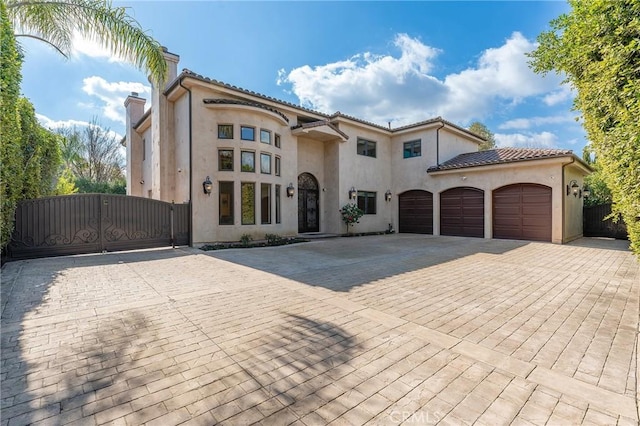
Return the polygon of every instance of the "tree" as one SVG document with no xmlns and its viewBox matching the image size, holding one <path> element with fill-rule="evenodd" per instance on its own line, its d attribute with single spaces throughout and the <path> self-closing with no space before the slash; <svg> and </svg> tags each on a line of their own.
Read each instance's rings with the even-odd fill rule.
<svg viewBox="0 0 640 426">
<path fill-rule="evenodd" d="M 359 219 L 364 215 L 364 211 L 357 206 L 356 204 L 352 203 L 348 203 L 339 210 L 341 214 L 343 222 L 347 225 L 347 234 L 349 234 L 349 227 L 359 223 Z"/>
<path fill-rule="evenodd" d="M 119 140 L 108 128 L 103 128 L 95 116 L 88 125 L 80 128 L 74 127 L 60 130 L 65 140 L 62 144 L 66 166 L 70 168 L 77 179 L 83 179 L 89 182 L 111 182 L 123 176 L 124 158 Z"/>
<path fill-rule="evenodd" d="M 29 37 L 45 42 L 66 57 L 71 53 L 74 32 L 90 40 L 95 41 L 107 48 L 115 55 L 123 58 L 151 75 L 154 81 L 163 82 L 166 77 L 167 67 L 160 44 L 143 30 L 135 19 L 127 15 L 125 7 L 113 7 L 109 0 L 0 0 L 6 4 L 8 16 L 13 25 L 15 37 Z"/>
<path fill-rule="evenodd" d="M 483 124 L 477 121 L 469 126 L 468 130 L 477 135 L 487 140 L 479 145 L 479 150 L 482 151 L 494 149 L 496 145 L 495 140 L 494 134 Z"/>
<path fill-rule="evenodd" d="M 537 49 L 530 54 L 532 67 L 535 72 L 543 74 L 553 71 L 566 76 L 565 83 L 572 85 L 577 93 L 573 108 L 581 112 L 585 129 L 594 151 L 605 182 L 612 192 L 613 213 L 620 213 L 627 225 L 632 250 L 640 257 L 640 17 L 640 2 L 633 0 L 606 1 L 600 0 L 568 0 L 572 10 L 552 21 L 550 30 L 539 35 Z"/>
<path fill-rule="evenodd" d="M 16 205 L 22 194 L 22 151 L 20 146 L 21 134 L 17 106 L 20 95 L 21 70 L 22 56 L 13 35 L 13 29 L 7 15 L 5 2 L 0 0 L 0 142 L 0 198 L 1 206 L 0 239 L 1 247 L 5 247 L 10 239 L 13 228 L 13 218 Z"/>
<path fill-rule="evenodd" d="M 585 177 L 585 188 L 589 188 L 589 197 L 585 197 L 584 204 L 586 206 L 594 206 L 604 204 L 610 204 L 612 201 L 612 197 L 611 192 L 606 184 L 601 168 L 591 145 L 586 145 L 583 150 L 583 160 L 594 169 L 593 173 Z"/>
<path fill-rule="evenodd" d="M 61 162 L 60 149 L 58 145 L 60 137 L 43 128 L 36 119 L 33 105 L 25 98 L 19 98 L 17 108 L 20 122 L 21 134 L 20 144 L 22 151 L 22 190 L 21 199 L 31 199 L 51 195 L 55 187 Z"/>
</svg>

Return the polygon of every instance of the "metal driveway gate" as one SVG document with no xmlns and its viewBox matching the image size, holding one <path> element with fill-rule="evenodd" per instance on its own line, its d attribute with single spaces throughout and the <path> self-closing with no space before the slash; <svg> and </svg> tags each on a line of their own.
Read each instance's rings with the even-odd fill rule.
<svg viewBox="0 0 640 426">
<path fill-rule="evenodd" d="M 11 258 L 29 258 L 146 248 L 189 244 L 189 213 L 190 209 L 188 204 L 176 204 L 139 197 L 109 194 L 78 194 L 20 201 L 17 207 L 15 229 L 7 251 Z"/>
</svg>

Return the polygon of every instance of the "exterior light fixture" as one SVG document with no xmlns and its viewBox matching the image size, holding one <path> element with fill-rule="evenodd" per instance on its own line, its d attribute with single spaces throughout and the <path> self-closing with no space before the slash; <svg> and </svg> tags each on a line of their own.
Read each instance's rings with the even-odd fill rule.
<svg viewBox="0 0 640 426">
<path fill-rule="evenodd" d="M 357 197 L 357 192 L 353 186 L 352 186 L 350 190 L 349 191 L 348 196 L 349 194 L 349 199 L 356 199 Z"/>
<path fill-rule="evenodd" d="M 588 198 L 590 195 L 590 190 L 585 186 L 582 192 L 582 195 L 585 197 L 583 198 Z"/>
<path fill-rule="evenodd" d="M 387 190 L 385 193 L 385 201 L 390 202 L 392 198 L 392 194 L 390 190 Z"/>
<path fill-rule="evenodd" d="M 203 189 L 204 193 L 210 196 L 212 191 L 213 185 L 213 184 L 211 181 L 209 176 L 208 175 L 203 183 Z"/>
<path fill-rule="evenodd" d="M 569 184 L 569 185 L 566 186 L 566 194 L 567 196 L 571 194 L 571 193 L 576 197 L 578 196 L 579 190 L 579 186 L 576 180 L 571 180 Z"/>
<path fill-rule="evenodd" d="M 294 187 L 292 183 L 291 183 L 287 186 L 286 191 L 287 197 L 291 198 L 292 197 L 294 196 Z"/>
</svg>

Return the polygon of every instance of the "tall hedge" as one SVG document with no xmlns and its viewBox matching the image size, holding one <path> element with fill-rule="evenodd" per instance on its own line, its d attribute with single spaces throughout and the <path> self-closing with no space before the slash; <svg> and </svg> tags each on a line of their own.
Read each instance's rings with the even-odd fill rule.
<svg viewBox="0 0 640 426">
<path fill-rule="evenodd" d="M 551 30 L 543 33 L 538 37 L 539 47 L 531 54 L 534 71 L 542 73 L 553 71 L 564 74 L 567 80 L 576 90 L 575 109 L 581 112 L 587 134 L 598 160 L 599 168 L 607 187 L 611 190 L 614 213 L 620 213 L 627 225 L 632 250 L 640 257 L 640 0 L 568 0 L 572 10 L 551 22 Z"/>
<path fill-rule="evenodd" d="M 1 247 L 5 247 L 9 240 L 13 229 L 13 220 L 16 203 L 22 195 L 23 159 L 21 147 L 21 131 L 17 105 L 19 100 L 20 92 L 22 55 L 17 45 L 12 26 L 7 16 L 5 1 L 0 1 L 0 198 L 1 202 L 0 223 L 0 241 Z"/>
</svg>

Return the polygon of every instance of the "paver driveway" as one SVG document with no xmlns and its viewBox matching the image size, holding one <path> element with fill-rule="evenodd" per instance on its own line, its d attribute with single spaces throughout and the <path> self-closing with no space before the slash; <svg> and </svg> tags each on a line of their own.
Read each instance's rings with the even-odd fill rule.
<svg viewBox="0 0 640 426">
<path fill-rule="evenodd" d="M 2 272 L 2 425 L 35 424 L 235 424 L 434 424 L 637 424 L 637 349 L 640 279 L 639 264 L 625 248 L 627 242 L 583 239 L 569 245 L 410 235 L 328 239 L 284 247 L 206 252 L 195 249 L 163 250 L 32 260 L 6 264 Z"/>
</svg>

